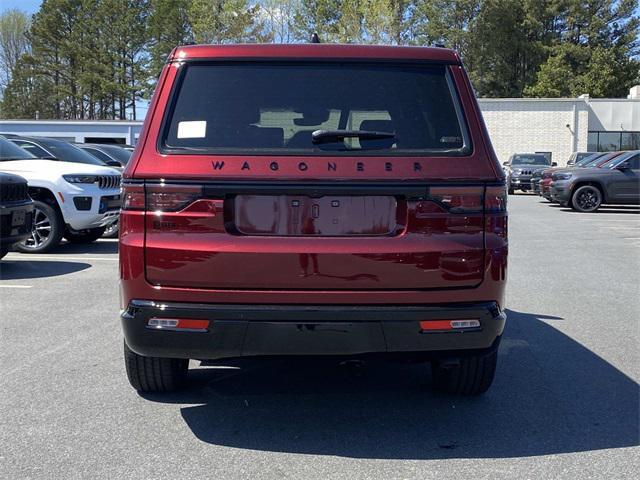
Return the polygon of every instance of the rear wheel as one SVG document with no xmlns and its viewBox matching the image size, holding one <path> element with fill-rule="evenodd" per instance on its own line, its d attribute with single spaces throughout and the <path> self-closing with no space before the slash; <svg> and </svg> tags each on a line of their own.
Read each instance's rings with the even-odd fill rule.
<svg viewBox="0 0 640 480">
<path fill-rule="evenodd" d="M 510 195 L 514 195 L 514 189 L 512 188 L 508 188 L 508 194 Z"/>
<path fill-rule="evenodd" d="M 15 246 L 15 250 L 25 253 L 45 253 L 58 246 L 62 238 L 64 230 L 64 223 L 60 212 L 48 204 L 40 201 L 34 200 L 34 204 L 33 221 L 31 229 L 31 236 Z"/>
<path fill-rule="evenodd" d="M 71 243 L 78 244 L 83 244 L 90 243 L 96 240 L 102 236 L 105 231 L 105 227 L 100 227 L 98 228 L 88 229 L 76 232 L 67 231 L 64 236 L 65 239 Z"/>
<path fill-rule="evenodd" d="M 177 390 L 185 386 L 188 369 L 188 359 L 178 359 L 140 356 L 133 351 L 124 343 L 124 355 L 126 371 L 128 379 L 132 387 L 140 392 L 167 392 Z"/>
<path fill-rule="evenodd" d="M 602 202 L 602 194 L 598 188 L 592 185 L 583 185 L 575 190 L 571 198 L 571 205 L 574 210 L 587 213 L 590 212 L 595 212 L 600 206 Z"/>
<path fill-rule="evenodd" d="M 485 393 L 491 385 L 494 378 L 497 361 L 497 350 L 489 354 L 461 357 L 455 362 L 436 361 L 432 362 L 432 372 L 434 387 L 442 391 L 453 394 L 474 396 Z"/>
<path fill-rule="evenodd" d="M 2 259 L 8 252 L 8 250 L 6 249 L 0 249 L 0 259 Z"/>
</svg>

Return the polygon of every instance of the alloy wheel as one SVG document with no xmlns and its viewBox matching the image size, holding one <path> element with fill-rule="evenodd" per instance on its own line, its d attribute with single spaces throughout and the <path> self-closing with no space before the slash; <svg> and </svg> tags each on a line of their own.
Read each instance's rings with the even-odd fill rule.
<svg viewBox="0 0 640 480">
<path fill-rule="evenodd" d="M 587 188 L 580 192 L 576 197 L 575 201 L 580 209 L 584 211 L 588 211 L 595 210 L 599 206 L 600 202 L 600 193 L 593 188 Z"/>
<path fill-rule="evenodd" d="M 31 249 L 34 249 L 42 246 L 49 240 L 52 228 L 51 221 L 45 212 L 35 207 L 33 218 L 31 233 L 31 237 L 27 238 L 23 243 L 24 247 Z"/>
</svg>

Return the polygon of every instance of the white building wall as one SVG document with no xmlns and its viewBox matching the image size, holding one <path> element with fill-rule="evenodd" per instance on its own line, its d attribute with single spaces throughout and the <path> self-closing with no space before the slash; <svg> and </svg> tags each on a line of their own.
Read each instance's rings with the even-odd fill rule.
<svg viewBox="0 0 640 480">
<path fill-rule="evenodd" d="M 513 153 L 552 152 L 552 159 L 560 165 L 564 165 L 573 151 L 586 151 L 589 126 L 588 106 L 583 99 L 478 99 L 490 135 L 493 146 L 500 161 L 505 163 Z"/>
</svg>

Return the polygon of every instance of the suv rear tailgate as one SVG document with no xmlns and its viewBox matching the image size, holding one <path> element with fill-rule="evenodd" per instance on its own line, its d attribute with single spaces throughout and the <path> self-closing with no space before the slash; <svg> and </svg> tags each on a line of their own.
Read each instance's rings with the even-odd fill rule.
<svg viewBox="0 0 640 480">
<path fill-rule="evenodd" d="M 227 193 L 221 193 L 221 189 L 203 190 L 204 198 L 199 198 L 180 211 L 148 215 L 146 223 L 146 278 L 153 285 L 214 289 L 322 289 L 426 289 L 476 286 L 483 280 L 484 239 L 482 203 L 483 187 L 431 187 L 407 184 L 362 186 L 341 184 L 337 186 L 279 186 L 271 184 L 267 192 L 250 186 L 227 187 Z M 170 187 L 147 186 L 147 195 L 159 188 Z M 303 195 L 306 187 L 314 196 Z M 461 207 L 461 198 L 467 203 L 467 209 Z"/>
</svg>

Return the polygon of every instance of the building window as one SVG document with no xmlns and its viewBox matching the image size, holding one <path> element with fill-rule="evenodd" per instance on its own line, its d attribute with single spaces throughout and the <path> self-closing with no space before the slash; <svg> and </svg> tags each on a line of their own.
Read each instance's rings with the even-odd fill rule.
<svg viewBox="0 0 640 480">
<path fill-rule="evenodd" d="M 621 135 L 621 150 L 640 150 L 640 132 L 623 132 Z"/>
<path fill-rule="evenodd" d="M 597 131 L 590 131 L 588 134 L 588 151 L 597 151 L 601 152 L 623 150 L 636 150 L 640 149 L 640 132 L 619 132 Z"/>
</svg>

